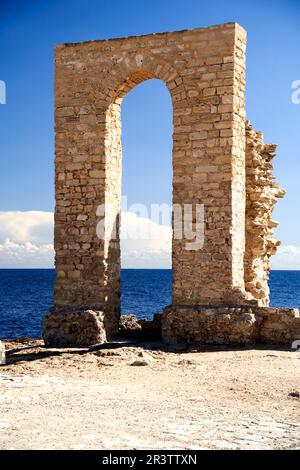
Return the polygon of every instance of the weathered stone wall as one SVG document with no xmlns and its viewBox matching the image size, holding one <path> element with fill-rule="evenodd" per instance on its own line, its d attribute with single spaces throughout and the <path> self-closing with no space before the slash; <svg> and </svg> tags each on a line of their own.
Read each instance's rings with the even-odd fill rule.
<svg viewBox="0 0 300 470">
<path fill-rule="evenodd" d="M 112 331 L 116 328 L 119 312 L 119 286 L 120 250 L 118 237 L 121 185 L 121 135 L 120 108 L 123 96 L 139 83 L 150 78 L 160 78 L 167 86 L 172 98 L 174 127 L 173 164 L 173 203 L 205 204 L 205 245 L 200 251 L 186 251 L 186 239 L 173 241 L 173 302 L 216 303 L 225 298 L 233 302 L 236 291 L 243 296 L 244 289 L 243 260 L 245 239 L 244 228 L 245 200 L 245 187 L 244 70 L 246 33 L 239 25 L 232 23 L 214 27 L 178 32 L 57 46 L 55 52 L 56 75 L 55 82 L 56 106 L 56 186 L 55 241 L 57 278 L 55 289 L 55 306 L 68 306 L 91 307 L 107 312 L 112 322 Z M 100 240 L 96 233 L 96 227 L 101 218 L 96 215 L 97 206 L 105 203 L 110 205 L 106 215 L 104 240 Z M 112 236 L 113 227 L 117 227 L 117 237 Z"/>
<path fill-rule="evenodd" d="M 238 27 L 230 50 L 224 51 L 225 44 L 221 45 L 223 34 L 219 35 L 218 41 L 214 40 L 212 45 L 199 50 L 198 40 L 201 36 L 191 35 L 190 48 L 194 56 L 198 56 L 198 62 L 194 59 L 184 72 L 183 80 L 188 88 L 188 108 L 174 109 L 174 132 L 179 135 L 174 138 L 173 166 L 174 170 L 173 203 L 203 203 L 205 207 L 205 239 L 203 248 L 197 252 L 185 250 L 186 240 L 173 240 L 173 303 L 218 303 L 225 298 L 229 301 L 235 301 L 236 290 L 240 294 L 244 288 L 243 268 L 245 187 L 244 182 L 245 163 L 244 148 L 244 60 L 246 33 Z"/>
<path fill-rule="evenodd" d="M 221 306 L 190 306 L 172 306 L 165 308 L 162 323 L 162 335 L 165 341 L 169 343 L 210 344 L 228 344 L 232 343 L 243 344 L 255 344 L 259 343 L 280 344 L 290 344 L 294 341 L 300 339 L 300 317 L 298 309 L 240 306 L 235 307 Z"/>
<path fill-rule="evenodd" d="M 165 308 L 162 323 L 162 336 L 168 343 L 218 343 L 222 344 L 237 343 L 247 344 L 264 343 L 273 343 L 290 344 L 294 341 L 300 339 L 300 317 L 298 309 L 286 308 L 269 308 L 269 289 L 268 284 L 270 268 L 270 257 L 276 253 L 277 247 L 280 243 L 273 238 L 274 228 L 278 225 L 272 218 L 272 213 L 277 199 L 284 196 L 285 192 L 274 181 L 272 161 L 275 155 L 276 145 L 263 143 L 263 133 L 252 130 L 250 123 L 246 122 L 245 130 L 246 134 L 246 210 L 245 227 L 246 238 L 244 258 L 245 288 L 252 298 L 245 302 L 241 299 L 235 306 L 229 306 L 225 301 L 216 306 L 210 303 L 206 305 L 186 305 L 174 304 Z"/>
<path fill-rule="evenodd" d="M 261 311 L 256 308 L 268 305 L 268 289 L 269 259 L 278 244 L 272 237 L 275 224 L 271 217 L 274 202 L 284 193 L 273 181 L 271 162 L 276 146 L 263 144 L 262 135 L 245 126 L 245 61 L 246 33 L 236 22 L 207 28 L 57 46 L 55 50 L 55 138 L 56 164 L 55 181 L 56 189 L 55 234 L 56 268 L 55 307 L 44 320 L 44 337 L 47 344 L 78 345 L 104 338 L 103 327 L 108 338 L 118 329 L 120 310 L 120 243 L 119 239 L 122 153 L 121 142 L 121 106 L 123 97 L 136 85 L 151 78 L 161 79 L 170 91 L 173 107 L 173 203 L 183 208 L 185 204 L 204 205 L 204 246 L 195 251 L 187 248 L 191 241 L 185 233 L 182 238 L 173 237 L 172 257 L 173 269 L 173 305 L 165 309 L 162 331 L 165 339 L 209 342 L 214 340 L 248 342 L 269 338 L 280 341 L 290 339 L 299 326 L 299 313 L 293 310 Z"/>
<path fill-rule="evenodd" d="M 245 275 L 245 289 L 252 294 L 260 306 L 269 306 L 269 289 L 268 284 L 270 268 L 270 257 L 275 254 L 280 242 L 275 240 L 273 237 L 274 228 L 278 225 L 272 218 L 272 213 L 275 205 L 278 198 L 283 197 L 285 193 L 278 184 L 274 182 L 273 169 L 272 161 L 275 155 L 276 149 L 276 145 L 272 144 L 265 144 L 263 140 L 263 134 L 253 130 L 249 122 L 246 125 L 246 247 L 244 263 Z"/>
</svg>

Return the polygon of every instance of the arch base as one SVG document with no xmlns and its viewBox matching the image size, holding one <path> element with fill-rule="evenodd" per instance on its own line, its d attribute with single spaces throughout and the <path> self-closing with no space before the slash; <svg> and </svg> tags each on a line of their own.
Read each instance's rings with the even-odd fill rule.
<svg viewBox="0 0 300 470">
<path fill-rule="evenodd" d="M 88 309 L 72 308 L 59 308 L 55 307 L 51 308 L 43 320 L 43 337 L 46 347 L 65 348 L 71 347 L 76 349 L 76 347 L 83 348 L 99 344 L 105 343 L 107 339 L 105 320 L 105 314 L 101 311 L 96 311 Z"/>
<path fill-rule="evenodd" d="M 220 305 L 216 306 L 191 305 L 171 305 L 164 309 L 162 321 L 162 336 L 164 341 L 169 344 L 251 344 L 265 343 L 274 344 L 289 344 L 300 339 L 300 318 L 299 309 L 259 307 L 250 307 L 249 305 L 233 306 Z"/>
</svg>

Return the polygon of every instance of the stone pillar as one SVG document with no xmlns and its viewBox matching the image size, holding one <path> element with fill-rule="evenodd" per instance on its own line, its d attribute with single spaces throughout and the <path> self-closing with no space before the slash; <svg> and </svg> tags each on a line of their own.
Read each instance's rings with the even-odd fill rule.
<svg viewBox="0 0 300 470">
<path fill-rule="evenodd" d="M 102 84 L 98 84 L 97 70 L 85 80 L 85 73 L 80 73 L 86 58 L 79 47 L 58 46 L 55 51 L 55 64 L 56 68 L 55 85 L 56 108 L 55 115 L 55 184 L 56 196 L 55 219 L 55 252 L 56 278 L 54 294 L 54 306 L 44 320 L 43 333 L 46 344 L 52 346 L 87 346 L 110 339 L 118 328 L 120 312 L 120 265 L 119 228 L 121 175 L 120 104 L 115 103 L 108 107 L 108 100 L 101 99 L 102 94 L 94 92 L 96 84 L 101 88 Z"/>
<path fill-rule="evenodd" d="M 173 304 L 235 304 L 247 301 L 249 297 L 244 290 L 244 273 L 243 260 L 245 245 L 245 110 L 244 100 L 246 32 L 236 24 L 211 37 L 208 31 L 204 38 L 207 42 L 207 47 L 200 51 L 198 37 L 191 34 L 189 40 L 190 48 L 198 55 L 184 77 L 186 97 L 186 105 L 178 108 L 174 105 L 174 142 L 173 165 L 174 171 L 173 194 L 173 203 L 182 206 L 192 203 L 194 211 L 196 204 L 204 204 L 204 243 L 201 248 L 194 250 L 187 249 L 190 239 L 173 240 Z"/>
</svg>

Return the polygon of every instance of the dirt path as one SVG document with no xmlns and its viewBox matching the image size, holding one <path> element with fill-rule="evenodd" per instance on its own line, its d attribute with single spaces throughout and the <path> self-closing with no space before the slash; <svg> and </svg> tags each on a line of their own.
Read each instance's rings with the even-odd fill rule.
<svg viewBox="0 0 300 470">
<path fill-rule="evenodd" d="M 201 352 L 168 352 L 152 348 L 122 347 L 114 349 L 80 354 L 73 352 L 46 351 L 41 348 L 30 350 L 25 349 L 9 357 L 10 364 L 0 367 L 0 449 L 232 449 L 291 449 L 300 448 L 300 381 L 300 358 L 294 353 L 278 349 L 205 350 Z M 7 348 L 24 347 L 29 345 L 8 343 Z M 132 366 L 133 361 L 146 362 L 146 366 Z"/>
</svg>

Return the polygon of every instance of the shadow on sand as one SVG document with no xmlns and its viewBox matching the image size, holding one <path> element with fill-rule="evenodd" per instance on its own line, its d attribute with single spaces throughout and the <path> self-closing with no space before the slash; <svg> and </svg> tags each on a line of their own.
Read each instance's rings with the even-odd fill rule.
<svg viewBox="0 0 300 470">
<path fill-rule="evenodd" d="M 271 351 L 291 351 L 290 347 L 285 345 L 220 345 L 206 345 L 202 344 L 198 345 L 167 345 L 158 340 L 154 341 L 138 340 L 134 338 L 126 338 L 97 345 L 87 348 L 46 348 L 41 340 L 31 340 L 29 345 L 24 344 L 24 346 L 10 348 L 6 350 L 6 364 L 2 365 L 3 368 L 11 366 L 20 362 L 29 362 L 36 361 L 51 357 L 66 355 L 76 355 L 80 356 L 102 350 L 116 350 L 122 348 L 138 347 L 149 351 L 160 351 L 180 354 L 198 352 L 222 352 L 254 350 L 262 350 L 269 351 L 271 356 Z M 17 343 L 17 340 L 12 340 L 11 343 Z"/>
</svg>

